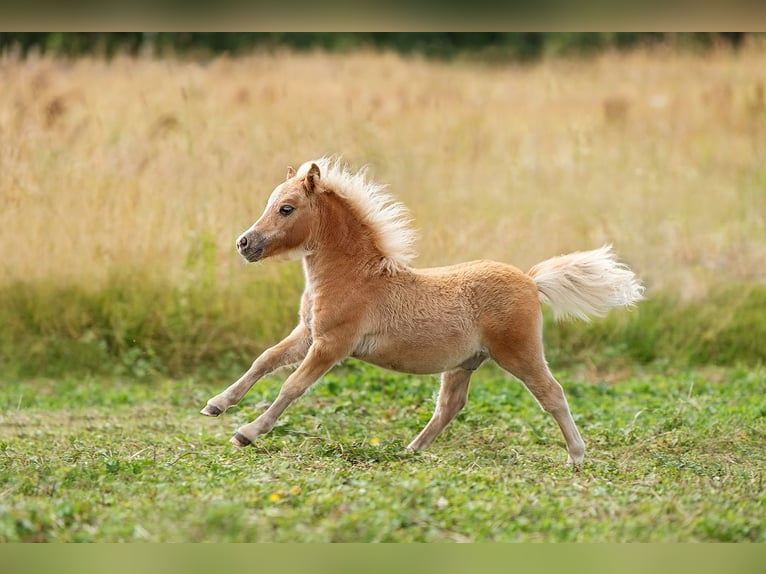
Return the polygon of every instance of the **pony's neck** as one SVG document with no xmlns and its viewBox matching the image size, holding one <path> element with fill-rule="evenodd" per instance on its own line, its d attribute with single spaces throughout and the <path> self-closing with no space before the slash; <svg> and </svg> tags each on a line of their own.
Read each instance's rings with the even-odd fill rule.
<svg viewBox="0 0 766 574">
<path fill-rule="evenodd" d="M 311 254 L 304 258 L 304 267 L 312 283 L 333 281 L 347 279 L 349 275 L 374 274 L 379 273 L 383 255 L 376 243 L 374 231 L 362 221 L 345 199 L 332 192 L 324 192 L 320 198 L 318 224 L 315 229 Z"/>
</svg>

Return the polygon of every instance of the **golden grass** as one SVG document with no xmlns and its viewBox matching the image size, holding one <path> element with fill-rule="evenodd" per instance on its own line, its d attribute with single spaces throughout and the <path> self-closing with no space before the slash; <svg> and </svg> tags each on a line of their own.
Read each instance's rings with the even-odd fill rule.
<svg viewBox="0 0 766 574">
<path fill-rule="evenodd" d="M 531 66 L 437 63 L 385 54 L 257 54 L 240 60 L 220 59 L 204 64 L 167 60 L 0 60 L 0 278 L 98 283 L 114 271 L 138 267 L 182 283 L 197 241 L 214 241 L 216 270 L 222 281 L 245 282 L 264 272 L 244 269 L 233 248 L 233 239 L 259 216 L 269 192 L 284 176 L 286 167 L 323 154 L 339 154 L 355 168 L 369 163 L 372 174 L 410 207 L 421 231 L 418 265 L 435 265 L 482 257 L 508 261 L 525 269 L 546 257 L 610 242 L 651 286 L 696 297 L 720 281 L 766 281 L 766 45 L 751 45 L 737 55 L 723 50 L 702 56 L 661 51 L 609 54 L 582 61 L 554 59 Z"/>
</svg>

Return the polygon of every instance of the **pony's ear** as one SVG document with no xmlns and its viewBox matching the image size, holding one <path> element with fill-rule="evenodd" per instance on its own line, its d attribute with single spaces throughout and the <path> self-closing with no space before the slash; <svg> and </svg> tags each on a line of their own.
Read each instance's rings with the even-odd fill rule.
<svg viewBox="0 0 766 574">
<path fill-rule="evenodd" d="M 296 171 L 292 166 L 288 166 L 287 171 L 286 179 L 289 179 L 295 176 L 296 175 Z"/>
<path fill-rule="evenodd" d="M 318 166 L 314 163 L 312 163 L 304 180 L 304 184 L 308 193 L 314 193 L 317 189 L 320 179 L 320 170 Z"/>
</svg>

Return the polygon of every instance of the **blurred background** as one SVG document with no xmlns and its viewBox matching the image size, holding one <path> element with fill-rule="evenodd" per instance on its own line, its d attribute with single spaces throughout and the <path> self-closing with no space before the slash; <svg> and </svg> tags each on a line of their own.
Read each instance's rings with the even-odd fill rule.
<svg viewBox="0 0 766 574">
<path fill-rule="evenodd" d="M 243 264 L 233 248 L 233 239 L 259 216 L 270 192 L 283 178 L 287 166 L 328 154 L 340 155 L 353 169 L 365 167 L 411 210 L 420 233 L 418 266 L 440 265 L 476 258 L 493 258 L 527 269 L 544 258 L 610 243 L 647 283 L 649 300 L 630 312 L 618 312 L 597 324 L 546 324 L 549 360 L 559 366 L 579 364 L 600 372 L 632 365 L 762 364 L 766 340 L 766 35 L 749 33 L 0 33 L 0 347 L 0 378 L 58 377 L 62 372 L 139 377 L 176 376 L 206 370 L 227 378 L 236 375 L 257 353 L 288 332 L 296 320 L 303 280 L 298 263 Z"/>
<path fill-rule="evenodd" d="M 246 55 L 257 49 L 325 50 L 335 52 L 345 52 L 361 49 L 391 50 L 405 54 L 418 54 L 438 58 L 450 58 L 466 56 L 495 57 L 502 60 L 531 60 L 553 54 L 580 54 L 613 48 L 624 50 L 660 44 L 685 49 L 705 49 L 721 45 L 739 48 L 752 33 L 734 32 L 673 33 L 665 32 L 570 32 L 566 33 L 548 32 L 314 32 L 199 33 L 189 32 L 145 33 L 137 32 L 89 33 L 30 32 L 26 33 L 0 33 L 0 48 L 17 50 L 24 54 L 32 52 L 71 56 L 96 55 L 111 57 L 117 54 L 137 55 L 150 53 L 161 56 L 186 54 L 198 57 L 208 57 L 222 54 Z"/>
</svg>

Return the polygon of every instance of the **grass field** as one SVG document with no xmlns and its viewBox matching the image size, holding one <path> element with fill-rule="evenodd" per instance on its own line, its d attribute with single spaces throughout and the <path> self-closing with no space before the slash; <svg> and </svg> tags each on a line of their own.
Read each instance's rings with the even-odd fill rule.
<svg viewBox="0 0 766 574">
<path fill-rule="evenodd" d="M 766 47 L 754 41 L 739 52 L 679 53 L 662 50 L 605 54 L 582 60 L 550 59 L 528 66 L 468 62 L 438 63 L 386 54 L 264 54 L 205 62 L 118 58 L 112 61 L 0 58 L 0 392 L 0 541 L 766 541 L 764 487 L 766 352 Z M 467 407 L 427 453 L 411 454 L 403 448 L 429 419 L 438 382 L 432 377 L 395 376 L 351 361 L 339 367 L 285 413 L 275 430 L 248 450 L 232 450 L 227 438 L 276 396 L 281 376 L 262 381 L 240 406 L 213 421 L 197 414 L 202 405 L 241 373 L 258 352 L 290 332 L 303 286 L 299 265 L 268 263 L 245 268 L 232 248 L 234 238 L 256 219 L 287 166 L 326 154 L 340 154 L 355 168 L 369 163 L 371 174 L 409 207 L 421 232 L 419 266 L 438 265 L 474 258 L 497 258 L 525 269 L 550 256 L 609 243 L 647 283 L 647 302 L 590 324 L 545 322 L 547 358 L 565 388 L 588 449 L 583 467 L 569 469 L 559 431 L 517 381 L 488 366 L 475 377 Z"/>
<path fill-rule="evenodd" d="M 573 326 L 569 349 L 590 349 L 607 339 L 610 357 L 640 348 L 629 360 L 729 364 L 762 362 L 766 345 L 765 279 L 766 241 L 766 100 L 766 46 L 753 42 L 740 52 L 714 51 L 703 56 L 662 50 L 605 54 L 585 60 L 550 59 L 532 66 L 432 62 L 386 54 L 265 54 L 200 63 L 172 60 L 0 60 L 0 244 L 8 246 L 0 260 L 0 369 L 11 378 L 68 372 L 119 374 L 124 370 L 184 377 L 225 362 L 230 374 L 291 328 L 303 284 L 296 264 L 244 266 L 232 248 L 233 239 L 254 221 L 288 165 L 326 154 L 341 154 L 355 169 L 369 163 L 371 174 L 411 209 L 421 236 L 417 266 L 438 265 L 474 258 L 497 258 L 525 269 L 550 256 L 610 243 L 646 282 L 653 305 L 616 321 L 607 333 Z M 587 352 L 563 357 L 576 362 L 594 355 Z"/>
<path fill-rule="evenodd" d="M 276 394 L 280 380 L 264 380 L 242 405 L 216 420 L 203 417 L 196 412 L 219 387 L 209 381 L 185 380 L 144 384 L 129 380 L 81 380 L 35 381 L 3 386 L 0 396 L 0 541 L 20 541 L 749 541 L 766 542 L 764 474 L 766 429 L 765 371 L 723 370 L 672 374 L 638 373 L 615 385 L 562 379 L 589 450 L 579 472 L 565 465 L 566 455 L 555 421 L 540 410 L 521 384 L 490 368 L 478 373 L 466 408 L 429 451 L 412 455 L 402 448 L 428 420 L 438 382 L 432 377 L 403 377 L 352 363 L 334 372 L 285 414 L 276 430 L 249 449 L 239 451 L 227 443 L 229 436 Z"/>
<path fill-rule="evenodd" d="M 766 99 L 766 46 L 755 45 L 736 55 L 726 51 L 700 55 L 661 51 L 605 55 L 587 60 L 550 60 L 534 66 L 442 64 L 384 54 L 279 54 L 204 63 L 149 60 L 2 61 L 0 105 L 1 241 L 19 246 L 3 257 L 1 270 L 7 279 L 54 278 L 93 283 L 126 268 L 157 274 L 178 284 L 189 278 L 189 264 L 209 242 L 215 277 L 225 285 L 244 280 L 239 261 L 231 256 L 231 241 L 259 215 L 267 197 L 289 166 L 326 154 L 340 154 L 355 168 L 369 163 L 373 175 L 409 206 L 422 233 L 420 265 L 437 265 L 478 257 L 501 259 L 525 268 L 553 254 L 611 243 L 647 278 L 654 289 L 675 289 L 690 297 L 704 295 L 715 282 L 765 280 L 761 262 L 766 258 L 766 198 Z"/>
</svg>

